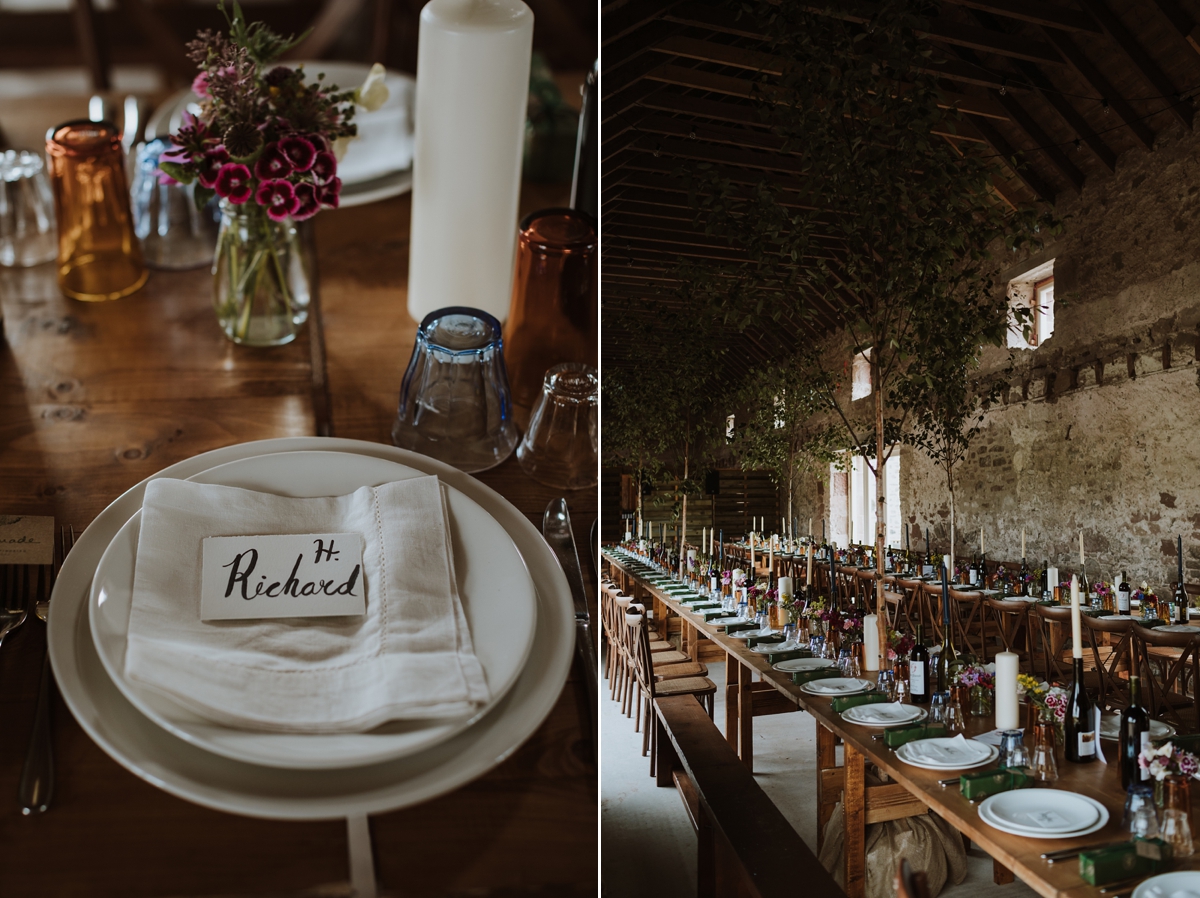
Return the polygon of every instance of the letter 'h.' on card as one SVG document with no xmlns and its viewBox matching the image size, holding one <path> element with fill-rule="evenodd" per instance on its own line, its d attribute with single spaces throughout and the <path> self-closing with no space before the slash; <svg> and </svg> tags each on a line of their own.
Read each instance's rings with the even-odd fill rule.
<svg viewBox="0 0 1200 898">
<path fill-rule="evenodd" d="M 359 533 L 336 533 L 250 536 L 210 537 L 203 540 L 201 621 L 236 620 L 294 617 L 361 616 L 366 612 L 366 590 L 362 560 L 365 542 Z"/>
</svg>

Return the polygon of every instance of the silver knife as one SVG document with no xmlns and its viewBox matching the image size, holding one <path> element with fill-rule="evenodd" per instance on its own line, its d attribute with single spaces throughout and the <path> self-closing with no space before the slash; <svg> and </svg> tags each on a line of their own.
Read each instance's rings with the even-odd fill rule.
<svg viewBox="0 0 1200 898">
<path fill-rule="evenodd" d="M 576 649 L 584 670 L 584 684 L 588 697 L 593 753 L 593 758 L 597 757 L 595 744 L 598 732 L 597 702 L 598 686 L 596 657 L 591 632 L 591 624 L 584 584 L 565 497 L 550 502 L 545 511 L 543 521 L 543 536 L 553 551 L 569 582 L 575 609 Z"/>
</svg>

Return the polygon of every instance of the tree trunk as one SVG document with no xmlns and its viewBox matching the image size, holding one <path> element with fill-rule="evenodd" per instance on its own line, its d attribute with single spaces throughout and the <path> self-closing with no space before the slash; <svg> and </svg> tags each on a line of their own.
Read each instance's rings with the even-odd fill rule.
<svg viewBox="0 0 1200 898">
<path fill-rule="evenodd" d="M 687 521 L 687 494 L 683 491 L 682 500 L 681 523 L 681 535 L 680 539 L 681 555 L 681 578 L 686 579 L 687 561 L 686 539 Z M 685 443 L 683 482 L 685 490 L 689 471 L 688 462 L 689 464 L 688 445 Z"/>
<path fill-rule="evenodd" d="M 956 519 L 955 496 L 953 473 L 953 465 L 947 466 L 948 485 L 950 500 L 950 564 L 949 575 L 952 581 L 954 576 L 956 553 Z"/>
<path fill-rule="evenodd" d="M 876 504 L 875 552 L 876 568 L 876 611 L 879 636 L 879 650 L 882 657 L 887 658 L 887 629 L 884 593 L 884 545 L 886 538 L 885 453 L 884 426 L 884 396 L 881 388 L 878 353 L 872 353 L 872 385 L 875 398 L 876 448 L 875 468 Z M 881 664 L 876 660 L 876 669 Z"/>
<path fill-rule="evenodd" d="M 644 530 L 643 513 L 643 463 L 640 457 L 636 471 L 637 480 L 636 485 L 637 492 L 636 503 L 636 514 L 638 530 L 638 536 L 639 542 L 643 537 Z"/>
</svg>

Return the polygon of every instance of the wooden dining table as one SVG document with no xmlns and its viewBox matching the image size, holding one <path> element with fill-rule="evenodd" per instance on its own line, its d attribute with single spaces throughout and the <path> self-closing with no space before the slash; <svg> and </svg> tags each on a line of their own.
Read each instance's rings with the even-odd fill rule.
<svg viewBox="0 0 1200 898">
<path fill-rule="evenodd" d="M 832 699 L 806 693 L 786 674 L 774 670 L 765 655 L 752 651 L 744 640 L 727 636 L 718 621 L 706 621 L 646 578 L 633 563 L 605 551 L 602 560 L 627 592 L 636 589 L 653 596 L 655 607 L 684 619 L 684 625 L 726 652 L 726 679 L 738 687 L 726 695 L 726 737 L 745 763 L 755 702 L 769 690 L 772 706 L 782 697 L 813 718 L 817 728 L 817 769 L 813 792 L 817 801 L 819 830 L 824 828 L 836 799 L 843 801 L 845 891 L 850 898 L 862 898 L 865 892 L 866 825 L 931 810 L 993 857 L 996 883 L 1012 882 L 1015 875 L 1045 898 L 1100 898 L 1101 891 L 1082 880 L 1076 859 L 1052 864 L 1040 857 L 1045 852 L 1119 841 L 1125 797 L 1116 763 L 1059 764 L 1059 779 L 1048 787 L 1080 793 L 1103 803 L 1111 818 L 1101 831 L 1074 839 L 1041 840 L 1007 834 L 981 821 L 977 805 L 965 799 L 957 787 L 940 785 L 947 773 L 918 768 L 900 761 L 895 752 L 875 738 L 882 730 L 850 723 L 832 710 Z M 967 737 L 979 736 L 993 729 L 993 718 L 968 718 Z M 1176 860 L 1172 869 L 1200 869 L 1200 858 Z M 870 766 L 887 780 L 871 785 L 866 774 Z M 842 765 L 835 764 L 835 744 L 839 739 L 844 746 Z M 1116 743 L 1105 742 L 1101 748 L 1114 760 Z M 862 676 L 872 680 L 878 675 L 868 671 Z"/>
<path fill-rule="evenodd" d="M 65 299 L 57 288 L 53 263 L 28 269 L 0 269 L 4 337 L 0 341 L 0 514 L 45 514 L 79 533 L 122 492 L 165 467 L 209 450 L 247 441 L 290 436 L 331 436 L 389 443 L 401 382 L 417 329 L 406 308 L 410 203 L 407 195 L 358 207 L 322 212 L 306 230 L 318 269 L 311 319 L 295 343 L 269 350 L 236 346 L 222 335 L 214 314 L 210 271 L 153 272 L 142 291 L 119 301 L 89 304 Z M 95 896 L 99 898 L 348 894 L 346 821 L 283 822 L 219 813 L 173 796 L 120 766 L 86 735 L 58 696 L 52 704 L 57 790 L 49 811 L 25 818 L 18 807 L 17 788 L 32 724 L 47 630 L 32 615 L 0 648 L 0 896 Z M 597 882 L 597 778 L 581 678 L 575 666 L 547 719 L 522 746 L 472 783 L 421 804 L 369 818 L 381 895 L 594 896 Z M 540 527 L 546 504 L 564 493 L 531 480 L 513 457 L 478 476 Z M 565 492 L 582 557 L 598 506 L 595 488 Z M 520 213 L 566 204 L 569 185 L 523 185 Z M 46 103 L 44 124 L 36 125 L 37 109 L 24 102 L 19 121 L 35 134 L 64 119 L 64 104 Z"/>
</svg>

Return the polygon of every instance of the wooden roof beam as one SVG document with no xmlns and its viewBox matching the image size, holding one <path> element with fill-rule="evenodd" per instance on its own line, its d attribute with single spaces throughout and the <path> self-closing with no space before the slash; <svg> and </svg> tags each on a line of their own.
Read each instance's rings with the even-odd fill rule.
<svg viewBox="0 0 1200 898">
<path fill-rule="evenodd" d="M 1176 0 L 1154 0 L 1155 4 L 1163 14 L 1192 48 L 1196 52 L 1200 55 L 1200 28 L 1190 14 L 1185 11 Z"/>
<path fill-rule="evenodd" d="M 679 4 L 682 0 L 637 0 L 637 2 L 629 2 L 618 8 L 602 15 L 601 44 L 604 48 L 659 18 L 665 13 Z"/>
<path fill-rule="evenodd" d="M 1055 197 L 1053 189 L 1032 168 L 1028 163 L 1022 164 L 1017 161 L 1018 153 L 992 123 L 985 121 L 977 121 L 976 126 L 995 150 L 1004 160 L 1009 169 L 1044 202 L 1054 205 Z"/>
<path fill-rule="evenodd" d="M 967 7 L 1046 27 L 1052 27 L 1071 32 L 1100 33 L 1100 29 L 1088 15 L 1077 10 L 1038 0 L 942 0 L 948 4 Z"/>
<path fill-rule="evenodd" d="M 1190 100 L 1183 100 L 1178 89 L 1141 45 L 1109 6 L 1107 0 L 1093 0 L 1087 7 L 1112 40 L 1117 43 L 1130 61 L 1152 88 L 1165 97 L 1180 97 L 1180 102 L 1171 103 L 1169 110 L 1188 131 L 1193 127 L 1194 109 Z"/>
<path fill-rule="evenodd" d="M 1063 151 L 1022 106 L 1013 97 L 994 91 L 994 97 L 1008 109 L 1014 121 L 1038 147 L 1038 151 L 1047 157 L 1057 170 L 1067 179 L 1077 192 L 1081 192 L 1084 181 L 1084 174 L 1067 157 Z"/>
</svg>

